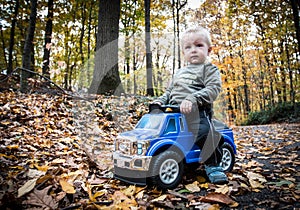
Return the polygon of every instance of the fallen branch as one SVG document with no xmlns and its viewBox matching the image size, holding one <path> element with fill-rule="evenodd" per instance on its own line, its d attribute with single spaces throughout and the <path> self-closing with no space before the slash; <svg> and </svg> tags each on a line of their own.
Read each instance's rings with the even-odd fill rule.
<svg viewBox="0 0 300 210">
<path fill-rule="evenodd" d="M 69 96 L 75 98 L 87 101 L 89 101 L 90 103 L 91 99 L 86 98 L 74 95 L 67 92 L 62 88 L 50 79 L 37 72 L 21 67 L 18 67 L 15 69 L 3 79 L 1 81 L 0 79 L 0 83 L 1 83 L 7 80 L 16 72 L 22 70 L 20 71 L 24 71 L 37 75 L 42 78 L 48 82 L 52 84 L 64 94 Z"/>
</svg>

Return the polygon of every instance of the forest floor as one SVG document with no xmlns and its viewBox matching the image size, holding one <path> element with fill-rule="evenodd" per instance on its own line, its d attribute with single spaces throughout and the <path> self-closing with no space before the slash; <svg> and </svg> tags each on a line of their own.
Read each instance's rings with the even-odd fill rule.
<svg viewBox="0 0 300 210">
<path fill-rule="evenodd" d="M 0 209 L 300 209 L 300 123 L 286 123 L 251 126 L 232 126 L 237 147 L 236 161 L 233 171 L 227 174 L 229 178 L 229 183 L 224 185 L 215 185 L 210 183 L 205 179 L 204 172 L 201 166 L 195 171 L 187 170 L 181 184 L 175 190 L 161 191 L 154 188 L 130 185 L 113 178 L 112 152 L 114 147 L 113 142 L 118 133 L 133 128 L 139 118 L 146 113 L 149 99 L 140 97 L 104 97 L 100 96 L 83 100 L 65 95 L 57 96 L 46 94 L 24 94 L 16 92 L 5 91 L 0 94 Z"/>
</svg>

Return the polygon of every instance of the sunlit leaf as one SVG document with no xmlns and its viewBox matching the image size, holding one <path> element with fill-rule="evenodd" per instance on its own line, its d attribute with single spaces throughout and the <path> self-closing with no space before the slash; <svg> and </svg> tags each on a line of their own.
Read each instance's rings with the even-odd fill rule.
<svg viewBox="0 0 300 210">
<path fill-rule="evenodd" d="M 74 186 L 66 181 L 62 179 L 60 179 L 59 182 L 61 186 L 63 191 L 69 194 L 73 194 L 77 191 L 74 189 Z"/>
<path fill-rule="evenodd" d="M 152 200 L 151 202 L 164 201 L 167 197 L 166 193 L 165 195 L 162 195 Z"/>
<path fill-rule="evenodd" d="M 191 192 L 194 193 L 195 192 L 199 192 L 200 190 L 200 189 L 198 181 L 196 181 L 190 184 L 185 185 L 185 188 Z"/>
<path fill-rule="evenodd" d="M 33 178 L 35 179 L 32 179 L 26 182 L 23 186 L 18 189 L 18 197 L 20 197 L 31 191 L 33 188 L 34 190 L 34 188 L 36 184 L 36 182 L 38 178 Z"/>
</svg>

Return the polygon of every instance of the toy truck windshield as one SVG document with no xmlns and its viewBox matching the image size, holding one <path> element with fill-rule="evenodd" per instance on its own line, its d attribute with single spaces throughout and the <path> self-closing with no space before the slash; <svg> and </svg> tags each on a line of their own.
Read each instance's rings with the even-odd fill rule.
<svg viewBox="0 0 300 210">
<path fill-rule="evenodd" d="M 165 117 L 164 115 L 154 114 L 148 114 L 144 115 L 136 126 L 136 128 L 141 129 L 149 129 L 160 130 L 161 127 L 163 123 Z"/>
</svg>

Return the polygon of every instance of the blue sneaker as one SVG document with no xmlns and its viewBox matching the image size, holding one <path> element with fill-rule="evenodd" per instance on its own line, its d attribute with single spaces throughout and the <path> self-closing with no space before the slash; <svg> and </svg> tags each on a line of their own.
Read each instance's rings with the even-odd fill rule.
<svg viewBox="0 0 300 210">
<path fill-rule="evenodd" d="M 218 166 L 205 166 L 205 170 L 208 177 L 211 183 L 216 184 L 223 184 L 228 183 L 228 179 L 225 173 L 224 172 L 222 167 Z"/>
</svg>

